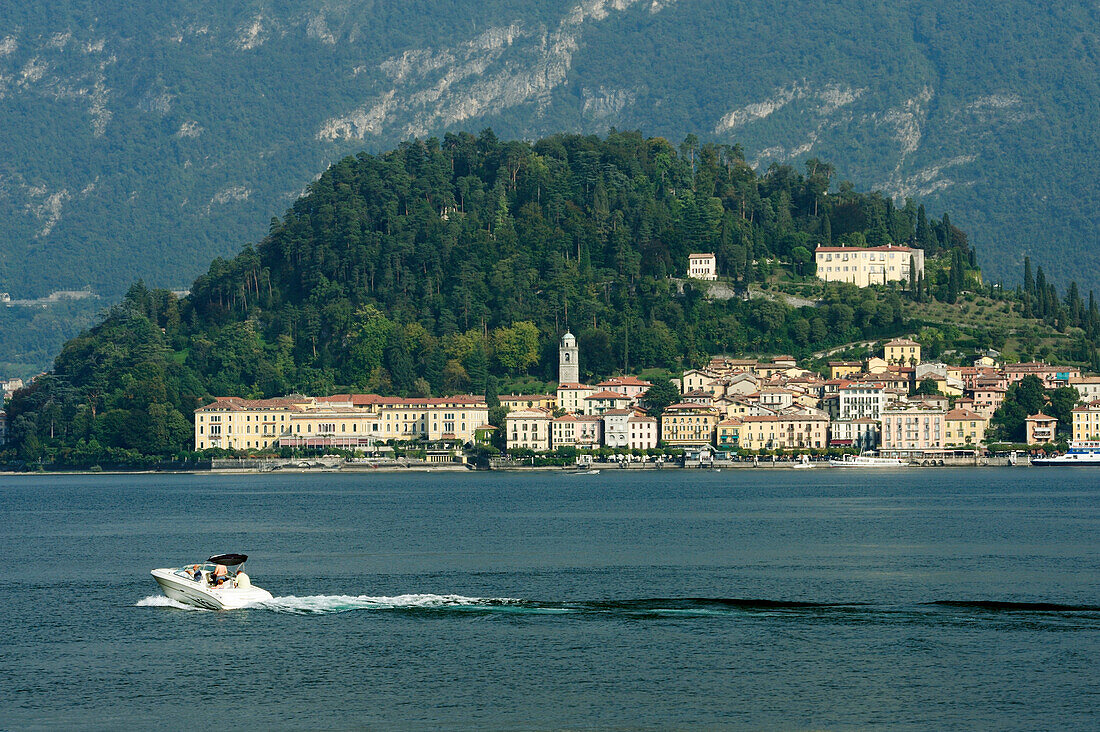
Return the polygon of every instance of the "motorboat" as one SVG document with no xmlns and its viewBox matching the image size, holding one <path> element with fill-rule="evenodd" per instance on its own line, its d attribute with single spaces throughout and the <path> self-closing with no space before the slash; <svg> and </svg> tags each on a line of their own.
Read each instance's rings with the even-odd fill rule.
<svg viewBox="0 0 1100 732">
<path fill-rule="evenodd" d="M 1048 458 L 1034 458 L 1030 461 L 1033 466 L 1100 466 L 1100 441 L 1076 441 L 1070 443 L 1068 451 L 1064 454 Z"/>
<path fill-rule="evenodd" d="M 210 557 L 203 563 L 174 568 L 162 568 L 151 570 L 152 575 L 167 597 L 189 605 L 214 610 L 238 609 L 260 602 L 272 599 L 272 594 L 265 589 L 252 585 L 249 576 L 241 570 L 248 556 L 243 554 L 218 554 Z"/>
<path fill-rule="evenodd" d="M 791 467 L 794 469 L 810 469 L 815 467 L 814 463 L 811 462 L 808 455 L 803 454 L 797 459 Z"/>
<path fill-rule="evenodd" d="M 830 459 L 828 464 L 833 467 L 852 468 L 887 468 L 908 467 L 909 463 L 901 458 L 887 458 L 862 454 L 858 455 L 845 455 L 842 460 Z"/>
</svg>

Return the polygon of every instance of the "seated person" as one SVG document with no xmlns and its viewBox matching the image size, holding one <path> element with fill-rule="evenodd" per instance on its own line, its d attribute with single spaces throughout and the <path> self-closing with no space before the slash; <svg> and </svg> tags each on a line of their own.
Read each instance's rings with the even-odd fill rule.
<svg viewBox="0 0 1100 732">
<path fill-rule="evenodd" d="M 213 587 L 219 587 L 228 580 L 227 569 L 225 565 L 218 564 L 220 565 L 216 565 L 212 580 Z"/>
<path fill-rule="evenodd" d="M 193 575 L 194 581 L 199 582 L 202 580 L 202 573 L 200 565 L 192 565 Z"/>
</svg>

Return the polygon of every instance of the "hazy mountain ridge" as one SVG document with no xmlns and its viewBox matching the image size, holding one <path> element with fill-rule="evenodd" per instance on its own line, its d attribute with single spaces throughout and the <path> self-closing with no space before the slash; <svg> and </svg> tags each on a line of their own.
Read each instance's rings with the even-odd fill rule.
<svg viewBox="0 0 1100 732">
<path fill-rule="evenodd" d="M 1100 145 L 1100 68 L 1096 53 L 1100 11 L 1093 2 L 1058 6 L 1014 0 L 991 7 L 979 2 L 882 4 L 859 0 L 820 6 L 789 0 L 771 3 L 709 0 L 558 0 L 535 7 L 504 0 L 464 5 L 436 0 L 406 4 L 331 2 L 178 3 L 155 8 L 115 0 L 4 8 L 0 22 L 0 120 L 11 133 L 0 140 L 0 234 L 8 244 L 0 254 L 0 289 L 22 298 L 87 285 L 112 298 L 139 277 L 160 286 L 184 286 L 216 255 L 230 255 L 263 235 L 270 217 L 282 212 L 327 165 L 358 149 L 381 150 L 404 138 L 491 125 L 500 135 L 533 138 L 559 130 L 602 132 L 611 126 L 667 136 L 676 144 L 688 133 L 744 146 L 747 159 L 760 167 L 818 156 L 835 164 L 840 177 L 899 196 L 923 196 L 931 212 L 945 210 L 972 234 L 987 277 L 1015 280 L 1028 253 L 1059 283 L 1075 276 L 1086 290 L 1100 285 L 1100 260 L 1095 251 L 1100 192 L 1094 171 Z"/>
</svg>

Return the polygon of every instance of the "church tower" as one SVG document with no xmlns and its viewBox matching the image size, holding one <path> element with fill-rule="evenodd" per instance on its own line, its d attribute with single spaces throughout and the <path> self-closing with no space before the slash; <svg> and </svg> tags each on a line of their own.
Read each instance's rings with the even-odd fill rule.
<svg viewBox="0 0 1100 732">
<path fill-rule="evenodd" d="M 562 338 L 559 349 L 559 384 L 570 383 L 579 383 L 579 356 L 575 338 L 568 330 Z"/>
</svg>

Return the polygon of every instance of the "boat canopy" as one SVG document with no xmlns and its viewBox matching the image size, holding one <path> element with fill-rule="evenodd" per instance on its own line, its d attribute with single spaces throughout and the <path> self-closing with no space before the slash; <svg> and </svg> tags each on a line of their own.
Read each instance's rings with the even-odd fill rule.
<svg viewBox="0 0 1100 732">
<path fill-rule="evenodd" d="M 230 553 L 226 554 L 223 554 L 211 556 L 207 561 L 214 564 L 220 564 L 228 566 L 235 566 L 243 564 L 248 559 L 247 555 L 234 553 Z"/>
</svg>

